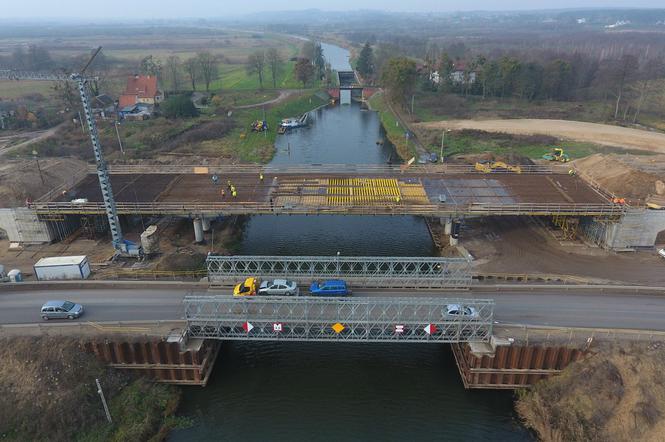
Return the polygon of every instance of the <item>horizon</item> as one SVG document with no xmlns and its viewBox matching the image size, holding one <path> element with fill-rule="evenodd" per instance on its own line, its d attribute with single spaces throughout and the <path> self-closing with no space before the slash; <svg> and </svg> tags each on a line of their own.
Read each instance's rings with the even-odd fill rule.
<svg viewBox="0 0 665 442">
<path fill-rule="evenodd" d="M 582 4 L 574 0 L 562 0 L 555 9 L 549 4 L 536 6 L 533 2 L 525 0 L 512 0 L 507 4 L 502 2 L 501 7 L 495 7 L 496 3 L 490 0 L 477 0 L 466 6 L 460 6 L 450 1 L 422 0 L 411 3 L 409 7 L 401 7 L 403 3 L 392 0 L 339 0 L 335 8 L 312 7 L 311 3 L 303 0 L 293 0 L 293 8 L 284 8 L 284 4 L 260 0 L 241 6 L 227 5 L 220 7 L 211 0 L 194 0 L 186 6 L 179 4 L 164 4 L 158 0 L 147 0 L 138 5 L 125 0 L 119 0 L 112 4 L 97 5 L 97 9 L 80 9 L 80 3 L 70 0 L 64 0 L 55 5 L 48 0 L 36 0 L 30 2 L 5 6 L 0 22 L 20 21 L 25 22 L 40 22 L 44 21 L 77 22 L 82 20 L 143 22 L 157 20 L 179 21 L 188 20 L 202 20 L 241 19 L 265 12 L 278 14 L 311 12 L 332 13 L 357 13 L 366 12 L 422 14 L 482 13 L 549 12 L 607 10 L 658 10 L 665 9 L 659 0 L 642 0 L 638 2 L 623 0 L 582 0 Z M 209 10 L 209 13 L 188 14 L 192 11 Z M 131 10 L 131 15 L 116 12 Z M 34 15 L 35 10 L 42 11 L 39 16 Z"/>
</svg>

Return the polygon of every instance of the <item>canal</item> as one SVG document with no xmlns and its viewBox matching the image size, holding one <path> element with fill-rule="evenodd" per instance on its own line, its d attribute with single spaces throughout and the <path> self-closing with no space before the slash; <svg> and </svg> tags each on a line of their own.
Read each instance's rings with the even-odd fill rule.
<svg viewBox="0 0 665 442">
<path fill-rule="evenodd" d="M 224 343 L 208 387 L 184 388 L 180 414 L 193 420 L 191 428 L 172 431 L 170 441 L 229 440 L 479 440 L 531 440 L 529 433 L 520 426 L 513 413 L 512 392 L 464 391 L 451 351 L 447 346 L 414 344 L 258 343 Z M 239 253 L 261 255 L 357 255 L 431 256 L 435 250 L 424 221 L 418 217 L 262 216 L 251 218 L 245 225 Z M 311 125 L 278 137 L 273 164 L 384 164 L 395 157 L 394 148 L 388 143 L 381 145 L 375 141 L 386 138 L 377 115 L 356 105 L 329 107 L 312 112 Z M 323 45 L 327 59 L 336 69 L 348 69 L 348 51 L 335 46 Z"/>
</svg>

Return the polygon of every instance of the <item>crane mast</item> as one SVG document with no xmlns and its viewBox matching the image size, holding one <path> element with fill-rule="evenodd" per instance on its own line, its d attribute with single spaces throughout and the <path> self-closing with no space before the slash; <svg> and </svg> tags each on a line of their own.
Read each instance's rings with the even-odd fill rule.
<svg viewBox="0 0 665 442">
<path fill-rule="evenodd" d="M 129 241 L 124 240 L 117 213 L 117 209 L 109 176 L 108 169 L 99 140 L 97 126 L 91 108 L 86 88 L 88 79 L 83 75 L 85 71 L 100 51 L 102 47 L 98 47 L 82 70 L 67 77 L 62 75 L 45 73 L 20 71 L 0 70 L 0 79 L 25 80 L 66 80 L 70 79 L 77 84 L 83 109 L 83 113 L 88 129 L 96 163 L 96 169 L 112 239 L 112 245 L 117 255 L 141 255 L 142 251 L 140 247 Z"/>
</svg>

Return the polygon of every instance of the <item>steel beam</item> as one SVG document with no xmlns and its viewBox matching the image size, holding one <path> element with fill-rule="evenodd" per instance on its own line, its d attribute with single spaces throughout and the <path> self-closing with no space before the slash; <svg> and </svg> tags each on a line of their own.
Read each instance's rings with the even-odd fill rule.
<svg viewBox="0 0 665 442">
<path fill-rule="evenodd" d="M 470 260 L 465 258 L 393 257 L 364 257 L 310 256 L 208 256 L 207 261 L 208 277 L 211 284 L 229 283 L 245 277 L 278 278 L 288 278 L 304 283 L 310 283 L 316 279 L 343 278 L 353 286 L 360 287 L 399 288 L 434 288 L 463 289 L 469 287 L 472 280 Z"/>
<path fill-rule="evenodd" d="M 385 342 L 451 343 L 464 342 L 488 342 L 492 334 L 494 301 L 481 299 L 413 298 L 361 298 L 271 297 L 234 298 L 230 296 L 186 296 L 183 301 L 188 334 L 192 337 L 227 340 Z M 455 305 L 471 309 L 472 314 L 464 316 L 447 315 L 447 305 Z"/>
</svg>

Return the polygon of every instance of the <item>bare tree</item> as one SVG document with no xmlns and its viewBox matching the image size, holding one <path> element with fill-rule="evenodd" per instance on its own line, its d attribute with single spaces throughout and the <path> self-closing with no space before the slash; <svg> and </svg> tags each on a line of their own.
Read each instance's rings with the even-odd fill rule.
<svg viewBox="0 0 665 442">
<path fill-rule="evenodd" d="M 638 88 L 639 90 L 639 96 L 635 112 L 633 119 L 633 123 L 636 123 L 640 113 L 646 97 L 653 88 L 654 79 L 661 78 L 665 75 L 665 61 L 661 58 L 656 58 L 647 61 L 640 73 L 640 80 Z"/>
<path fill-rule="evenodd" d="M 180 67 L 181 63 L 179 57 L 175 55 L 172 55 L 167 58 L 166 63 L 166 70 L 170 78 L 172 86 L 173 91 L 176 92 L 180 89 Z"/>
<path fill-rule="evenodd" d="M 209 91 L 210 83 L 218 77 L 218 58 L 209 52 L 205 51 L 197 54 L 197 57 L 202 78 L 206 86 L 206 91 Z"/>
<path fill-rule="evenodd" d="M 190 80 L 193 90 L 196 91 L 196 82 L 199 76 L 199 62 L 197 57 L 191 57 L 184 62 L 184 68 Z"/>
<path fill-rule="evenodd" d="M 273 87 L 276 88 L 276 81 L 282 61 L 281 57 L 278 50 L 274 47 L 268 49 L 266 55 L 266 59 L 268 66 L 270 70 L 273 83 Z"/>
<path fill-rule="evenodd" d="M 266 60 L 265 53 L 263 50 L 259 50 L 249 55 L 246 68 L 249 75 L 258 74 L 260 86 L 260 89 L 263 89 L 263 79 Z"/>
</svg>

